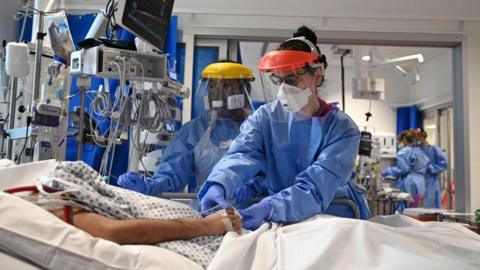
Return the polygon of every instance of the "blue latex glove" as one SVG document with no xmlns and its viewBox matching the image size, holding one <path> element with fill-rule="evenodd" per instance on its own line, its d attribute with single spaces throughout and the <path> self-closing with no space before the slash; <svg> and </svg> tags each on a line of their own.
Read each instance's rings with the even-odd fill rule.
<svg viewBox="0 0 480 270">
<path fill-rule="evenodd" d="M 389 167 L 385 169 L 381 172 L 381 176 L 383 177 L 392 176 L 393 174 L 390 167 Z"/>
<path fill-rule="evenodd" d="M 210 186 L 204 196 L 201 198 L 200 203 L 200 208 L 202 212 L 210 209 L 218 205 L 220 209 L 224 209 L 232 206 L 226 201 L 224 188 L 221 185 L 215 184 L 211 186 Z M 204 213 L 207 214 L 209 213 Z"/>
<path fill-rule="evenodd" d="M 142 176 L 135 172 L 128 172 L 124 174 L 123 174 L 118 178 L 117 183 L 119 186 L 124 188 L 130 190 L 138 192 L 145 194 L 146 190 L 146 186 L 145 181 L 144 181 Z"/>
<path fill-rule="evenodd" d="M 268 200 L 264 199 L 258 203 L 253 205 L 246 209 L 238 210 L 243 219 L 243 227 L 250 230 L 255 230 L 266 220 L 271 217 L 272 207 L 271 203 Z"/>
<path fill-rule="evenodd" d="M 255 190 L 248 186 L 242 186 L 237 188 L 236 188 L 234 197 L 235 201 L 235 204 L 244 204 L 250 202 L 250 201 L 255 195 Z"/>
</svg>

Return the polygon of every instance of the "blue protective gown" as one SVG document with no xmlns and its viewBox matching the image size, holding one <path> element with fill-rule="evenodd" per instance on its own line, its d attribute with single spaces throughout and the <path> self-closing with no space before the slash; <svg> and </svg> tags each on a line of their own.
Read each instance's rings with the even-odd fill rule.
<svg viewBox="0 0 480 270">
<path fill-rule="evenodd" d="M 216 182 L 225 188 L 227 200 L 233 197 L 235 188 L 242 185 L 252 177 L 262 171 L 266 174 L 266 187 L 269 195 L 268 199 L 273 207 L 273 213 L 270 220 L 276 222 L 297 222 L 320 213 L 352 217 L 352 212 L 345 206 L 329 206 L 333 198 L 347 198 L 352 200 L 359 206 L 362 218 L 369 218 L 369 211 L 365 198 L 358 188 L 350 181 L 352 171 L 359 144 L 360 133 L 357 126 L 347 115 L 335 108 L 322 117 L 302 117 L 296 114 L 284 112 L 278 99 L 261 107 L 242 124 L 240 135 L 235 139 L 226 155 L 215 166 L 199 193 L 200 200 L 210 186 Z"/>
<path fill-rule="evenodd" d="M 448 166 L 448 162 L 446 157 L 440 148 L 434 145 L 428 145 L 421 148 L 423 152 L 429 159 L 429 161 L 425 175 L 426 189 L 425 193 L 424 206 L 427 208 L 441 208 L 441 194 L 439 178 L 440 173 L 446 170 Z"/>
<path fill-rule="evenodd" d="M 397 157 L 397 162 L 396 166 L 386 168 L 384 171 L 384 175 L 395 176 L 397 179 L 396 187 L 404 192 L 409 193 L 413 196 L 418 195 L 425 196 L 425 174 L 429 160 L 419 147 L 406 146 L 399 150 Z M 402 213 L 406 206 L 405 203 L 398 203 L 395 209 Z"/>
<path fill-rule="evenodd" d="M 211 113 L 206 113 L 188 122 L 183 126 L 172 141 L 167 147 L 161 161 L 160 165 L 156 167 L 153 176 L 146 178 L 146 190 L 145 194 L 154 195 L 160 192 L 181 192 L 185 186 L 189 183 L 189 192 L 194 192 L 197 177 L 194 153 L 195 148 L 205 133 L 211 120 Z M 210 140 L 212 144 L 218 146 L 228 143 L 236 137 L 240 131 L 240 122 L 236 122 L 229 119 L 223 120 L 218 118 L 210 135 Z M 207 154 L 201 160 L 201 164 L 197 164 L 197 168 L 201 167 L 209 173 L 215 164 L 223 156 L 224 152 L 219 156 L 217 152 L 220 149 L 211 150 L 217 153 Z M 228 144 L 224 149 L 225 153 L 228 148 Z M 206 153 L 212 149 L 205 149 Z"/>
</svg>

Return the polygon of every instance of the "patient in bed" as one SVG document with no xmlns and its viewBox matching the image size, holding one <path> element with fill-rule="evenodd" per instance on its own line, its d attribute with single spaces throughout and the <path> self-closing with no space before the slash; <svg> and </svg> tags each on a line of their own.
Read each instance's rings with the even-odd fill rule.
<svg viewBox="0 0 480 270">
<path fill-rule="evenodd" d="M 59 162 L 49 175 L 43 179 L 38 180 L 43 195 L 48 198 L 51 194 L 42 189 L 46 186 L 57 191 L 69 200 L 74 207 L 67 217 L 73 225 L 87 232 L 93 236 L 113 241 L 119 244 L 157 244 L 163 242 L 175 240 L 185 240 L 203 236 L 222 235 L 229 231 L 241 232 L 241 222 L 240 218 L 233 209 L 228 209 L 217 212 L 204 218 L 193 209 L 183 204 L 162 199 L 149 197 L 103 183 L 101 176 L 90 167 L 82 162 Z M 50 211 L 63 219 L 64 215 L 63 209 Z"/>
<path fill-rule="evenodd" d="M 39 199 L 44 200 L 50 205 L 47 209 L 59 217 L 64 216 L 62 206 L 66 203 L 73 208 L 73 214 L 65 216 L 73 225 L 87 232 L 93 236 L 109 240 L 121 244 L 151 244 L 168 249 L 184 256 L 207 268 L 223 240 L 222 235 L 229 231 L 241 232 L 241 222 L 240 218 L 233 209 L 223 210 L 206 217 L 186 204 L 150 196 L 113 186 L 104 182 L 100 174 L 81 161 L 71 162 L 66 161 L 57 163 L 47 176 L 36 179 L 36 185 L 41 195 Z"/>
<path fill-rule="evenodd" d="M 135 219 L 115 220 L 96 213 L 86 211 L 79 208 L 73 208 L 73 222 L 74 226 L 85 231 L 93 236 L 108 240 L 120 244 L 156 244 L 162 242 L 176 240 L 186 240 L 201 236 L 218 235 L 222 235 L 231 230 L 241 234 L 241 221 L 239 216 L 235 214 L 234 209 L 227 209 L 224 211 L 220 211 L 201 219 L 192 219 L 188 218 L 168 220 L 148 219 Z M 50 211 L 63 220 L 63 210 Z"/>
</svg>

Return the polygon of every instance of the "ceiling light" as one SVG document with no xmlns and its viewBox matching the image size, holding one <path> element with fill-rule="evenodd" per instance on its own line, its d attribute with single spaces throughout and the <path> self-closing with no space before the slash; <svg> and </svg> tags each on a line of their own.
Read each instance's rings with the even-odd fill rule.
<svg viewBox="0 0 480 270">
<path fill-rule="evenodd" d="M 365 61 L 370 61 L 370 56 L 368 55 L 364 55 L 366 56 L 362 56 L 362 60 Z"/>
</svg>

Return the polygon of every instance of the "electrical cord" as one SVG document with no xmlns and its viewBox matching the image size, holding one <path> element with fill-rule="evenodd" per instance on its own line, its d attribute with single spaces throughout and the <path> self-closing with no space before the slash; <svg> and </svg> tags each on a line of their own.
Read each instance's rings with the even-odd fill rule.
<svg viewBox="0 0 480 270">
<path fill-rule="evenodd" d="M 20 164 L 21 158 L 24 151 L 25 151 L 28 139 L 28 129 L 30 125 L 32 120 L 32 116 L 27 116 L 26 123 L 27 123 L 26 128 L 25 141 L 22 149 L 17 159 L 17 165 Z"/>
<path fill-rule="evenodd" d="M 107 18 L 107 27 L 105 31 L 105 36 L 109 38 L 112 38 L 112 34 L 115 29 L 117 25 L 116 23 L 115 12 L 117 9 L 118 2 L 114 0 L 108 0 L 105 10 L 104 16 Z"/>
</svg>

